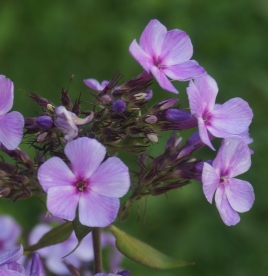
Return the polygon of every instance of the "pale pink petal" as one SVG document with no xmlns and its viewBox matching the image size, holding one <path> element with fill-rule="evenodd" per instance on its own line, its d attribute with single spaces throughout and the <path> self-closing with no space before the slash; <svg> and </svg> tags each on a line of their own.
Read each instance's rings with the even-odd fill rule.
<svg viewBox="0 0 268 276">
<path fill-rule="evenodd" d="M 119 198 L 126 194 L 129 189 L 130 185 L 130 180 L 129 175 L 128 168 L 119 158 L 115 157 L 110 157 L 103 163 L 100 166 L 94 174 L 90 178 L 90 189 L 100 195 L 111 197 L 115 197 Z"/>
<path fill-rule="evenodd" d="M 104 80 L 101 84 L 95 79 L 91 78 L 87 79 L 83 80 L 83 81 L 88 87 L 92 89 L 100 92 L 101 91 L 109 84 L 109 81 Z"/>
<path fill-rule="evenodd" d="M 213 162 L 213 167 L 218 170 L 224 171 L 225 176 L 234 177 L 241 174 L 245 172 L 250 168 L 251 164 L 251 154 L 247 145 L 242 139 L 223 139 L 221 146 L 215 159 Z"/>
<path fill-rule="evenodd" d="M 12 262 L 19 260 L 20 258 L 23 254 L 23 248 L 21 244 L 20 247 L 18 247 L 14 249 L 10 250 L 6 252 L 1 255 L 0 256 L 0 265 L 6 264 Z"/>
<path fill-rule="evenodd" d="M 153 58 L 144 51 L 138 44 L 136 40 L 134 40 L 131 44 L 129 48 L 130 53 L 140 64 L 147 73 L 149 73 L 151 68 L 154 64 L 153 62 Z"/>
<path fill-rule="evenodd" d="M 207 105 L 205 104 L 207 103 L 203 103 L 203 99 L 201 94 L 196 85 L 195 82 L 191 81 L 190 81 L 189 85 L 187 88 L 187 93 L 190 107 L 191 113 L 194 116 L 198 118 L 202 118 L 204 112 Z"/>
<path fill-rule="evenodd" d="M 72 184 L 76 182 L 76 178 L 72 171 L 69 168 L 60 158 L 57 157 L 53 157 L 51 158 L 41 165 L 38 171 L 38 179 L 45 192 L 47 192 L 49 188 L 57 186 L 69 186 L 74 185 Z"/>
<path fill-rule="evenodd" d="M 6 114 L 12 107 L 13 106 L 14 96 L 14 86 L 12 81 L 4 76 L 5 75 L 0 75 L 0 115 Z"/>
<path fill-rule="evenodd" d="M 77 178 L 86 180 L 95 172 L 105 157 L 106 151 L 105 147 L 95 139 L 91 139 L 86 137 L 82 137 L 68 143 L 65 147 L 64 151 L 66 155 L 70 161 L 72 165 L 73 171 Z"/>
<path fill-rule="evenodd" d="M 82 224 L 91 227 L 105 227 L 112 223 L 115 219 L 117 215 L 119 208 L 120 203 L 118 198 L 107 197 L 99 195 L 92 191 L 88 193 L 82 193 L 79 202 L 79 219 Z"/>
<path fill-rule="evenodd" d="M 55 216 L 65 219 L 69 221 L 73 221 L 75 217 L 76 209 L 78 204 L 80 193 L 78 193 L 76 187 L 69 186 L 63 187 L 65 186 L 58 186 L 56 187 L 52 187 L 48 189 L 47 202 L 47 207 L 50 212 Z"/>
<path fill-rule="evenodd" d="M 149 22 L 142 34 L 140 38 L 140 45 L 142 49 L 152 57 L 156 58 L 161 54 L 162 48 L 167 31 L 166 27 L 159 22 L 158 20 L 154 19 Z"/>
<path fill-rule="evenodd" d="M 227 197 L 225 193 L 224 185 L 220 185 L 217 190 L 215 196 L 215 198 L 216 206 L 224 223 L 228 226 L 231 226 L 237 224 L 240 220 L 240 218 L 236 211 L 231 207 L 228 201 Z"/>
<path fill-rule="evenodd" d="M 198 123 L 199 135 L 202 142 L 208 146 L 213 150 L 215 150 L 215 149 L 212 144 L 209 137 L 210 137 L 207 130 L 206 126 L 202 118 L 198 118 Z"/>
<path fill-rule="evenodd" d="M 252 111 L 247 102 L 239 98 L 235 98 L 228 101 L 222 105 L 217 107 L 213 110 L 212 115 L 209 122 L 211 126 L 208 126 L 208 130 L 216 137 L 227 138 L 233 135 L 237 135 L 248 130 L 248 128 L 252 120 L 253 115 Z"/>
<path fill-rule="evenodd" d="M 0 141 L 7 149 L 12 150 L 16 149 L 21 142 L 23 135 L 24 119 L 22 115 L 18 112 L 14 111 L 7 114 L 1 115 L 0 118 Z"/>
<path fill-rule="evenodd" d="M 172 84 L 161 70 L 160 70 L 155 66 L 154 65 L 151 69 L 151 72 L 156 79 L 160 86 L 164 89 L 168 91 L 172 92 L 176 94 L 178 94 L 178 92 L 177 90 Z"/>
<path fill-rule="evenodd" d="M 165 67 L 162 69 L 165 74 L 170 78 L 174 80 L 184 81 L 199 77 L 200 76 L 205 73 L 205 72 L 204 68 L 199 65 L 198 64 L 197 62 L 193 60 L 189 60 L 189 61 L 179 64 L 176 65 L 172 65 Z"/>
<path fill-rule="evenodd" d="M 220 177 L 219 175 L 211 165 L 205 162 L 204 162 L 202 174 L 203 191 L 207 200 L 211 203 L 212 203 L 213 196 L 216 190 L 220 184 Z"/>
<path fill-rule="evenodd" d="M 250 210 L 254 202 L 255 198 L 254 191 L 252 186 L 249 182 L 238 179 L 232 178 L 233 179 L 228 179 L 227 183 L 225 185 L 225 189 L 226 195 L 231 206 L 235 211 L 240 212 L 245 212 Z"/>
<path fill-rule="evenodd" d="M 178 29 L 173 29 L 175 30 L 168 31 L 166 34 L 165 39 L 163 43 L 162 49 L 160 57 L 161 61 L 161 64 L 166 66 L 178 64 L 183 63 L 187 61 L 192 57 L 193 51 L 193 47 L 190 39 L 188 35 L 183 31 Z"/>
</svg>

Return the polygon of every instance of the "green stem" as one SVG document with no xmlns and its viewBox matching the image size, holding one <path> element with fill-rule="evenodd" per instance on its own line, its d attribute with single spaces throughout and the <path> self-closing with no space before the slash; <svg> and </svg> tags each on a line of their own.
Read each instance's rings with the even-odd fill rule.
<svg viewBox="0 0 268 276">
<path fill-rule="evenodd" d="M 93 228 L 92 233 L 93 244 L 94 256 L 94 274 L 96 274 L 102 272 L 102 259 L 101 242 L 101 228 Z"/>
</svg>

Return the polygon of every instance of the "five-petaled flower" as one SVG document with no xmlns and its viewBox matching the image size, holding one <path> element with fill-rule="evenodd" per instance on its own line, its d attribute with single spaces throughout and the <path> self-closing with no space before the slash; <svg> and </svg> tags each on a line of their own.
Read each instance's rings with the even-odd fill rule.
<svg viewBox="0 0 268 276">
<path fill-rule="evenodd" d="M 157 20 L 155 19 L 149 22 L 142 34 L 140 38 L 140 46 L 135 39 L 130 45 L 129 50 L 132 56 L 137 60 L 147 73 L 152 74 L 156 79 L 161 87 L 166 90 L 174 93 L 178 93 L 177 89 L 172 84 L 168 79 L 167 76 L 172 79 L 175 80 L 185 81 L 202 75 L 205 71 L 195 60 L 189 60 L 193 54 L 193 47 L 190 38 L 184 31 L 177 29 L 167 31 L 166 27 Z"/>
<path fill-rule="evenodd" d="M 223 105 L 215 104 L 216 97 L 218 92 L 217 82 L 210 76 L 206 74 L 190 82 L 187 92 L 191 111 L 191 114 L 197 118 L 200 138 L 204 144 L 208 145 L 210 148 L 215 149 L 214 148 L 210 141 L 208 132 L 214 136 L 220 138 L 230 138 L 234 136 L 243 137 L 249 126 L 252 120 L 253 113 L 247 102 L 240 98 L 234 98 L 224 103 Z"/>
<path fill-rule="evenodd" d="M 130 179 L 127 166 L 117 157 L 111 157 L 102 162 L 106 154 L 106 148 L 100 143 L 94 139 L 83 137 L 68 143 L 65 147 L 64 151 L 71 163 L 71 170 L 59 157 L 52 157 L 41 166 L 38 172 L 38 178 L 40 183 L 47 194 L 47 206 L 49 211 L 54 215 L 70 221 L 74 220 L 77 207 L 78 206 L 79 219 L 82 224 L 92 227 L 105 227 L 114 221 L 117 215 L 119 208 L 119 198 L 126 194 L 130 185 Z"/>
<path fill-rule="evenodd" d="M 251 153 L 246 143 L 241 139 L 224 139 L 216 157 L 211 165 L 207 163 L 204 163 L 202 175 L 203 190 L 206 197 L 209 202 L 212 203 L 213 196 L 215 192 L 215 200 L 217 208 L 224 223 L 229 226 L 236 224 L 241 220 L 237 212 L 245 212 L 251 209 L 255 198 L 253 188 L 249 182 L 234 178 L 234 177 L 247 171 L 251 165 Z"/>
<path fill-rule="evenodd" d="M 0 142 L 9 150 L 13 150 L 17 148 L 21 141 L 23 136 L 24 119 L 21 113 L 15 111 L 8 113 L 7 112 L 12 108 L 14 99 L 14 86 L 12 81 L 4 76 L 5 75 L 0 75 Z"/>
</svg>

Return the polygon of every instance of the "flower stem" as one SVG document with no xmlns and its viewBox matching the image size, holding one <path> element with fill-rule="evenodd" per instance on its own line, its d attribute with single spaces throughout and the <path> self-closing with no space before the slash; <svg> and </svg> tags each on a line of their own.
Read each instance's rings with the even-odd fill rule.
<svg viewBox="0 0 268 276">
<path fill-rule="evenodd" d="M 93 227 L 92 234 L 93 243 L 94 257 L 94 274 L 102 272 L 102 259 L 101 242 L 101 228 L 96 228 L 98 227 L 94 228 Z"/>
</svg>

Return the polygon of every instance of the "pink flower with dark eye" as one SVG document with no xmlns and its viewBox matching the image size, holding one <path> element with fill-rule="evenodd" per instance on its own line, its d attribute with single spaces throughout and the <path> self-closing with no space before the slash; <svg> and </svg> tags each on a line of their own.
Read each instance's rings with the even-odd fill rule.
<svg viewBox="0 0 268 276">
<path fill-rule="evenodd" d="M 209 139 L 209 133 L 218 138 L 232 138 L 233 136 L 242 137 L 246 131 L 247 132 L 253 116 L 253 113 L 247 102 L 240 98 L 234 98 L 221 105 L 219 104 L 215 104 L 216 97 L 218 92 L 218 87 L 216 82 L 210 75 L 205 74 L 200 77 L 190 82 L 187 92 L 191 110 L 191 114 L 197 118 L 200 138 L 204 144 L 208 145 L 212 150 L 214 148 Z"/>
<path fill-rule="evenodd" d="M 12 108 L 14 99 L 14 86 L 12 81 L 4 76 L 5 75 L 0 75 L 0 142 L 9 150 L 13 150 L 17 148 L 21 141 L 23 136 L 24 119 L 22 115 L 18 112 L 14 111 L 9 113 L 6 113 Z"/>
<path fill-rule="evenodd" d="M 246 143 L 241 139 L 224 139 L 217 155 L 212 164 L 204 163 L 202 175 L 203 190 L 206 197 L 209 202 L 212 203 L 213 196 L 215 192 L 215 198 L 216 206 L 224 223 L 229 226 L 237 224 L 240 220 L 240 218 L 237 212 L 245 212 L 250 210 L 253 204 L 255 198 L 253 188 L 249 182 L 235 178 L 237 176 L 247 171 L 251 165 L 251 153 Z"/>
<path fill-rule="evenodd" d="M 79 206 L 79 219 L 82 224 L 92 227 L 105 227 L 114 221 L 117 215 L 119 208 L 119 198 L 126 194 L 130 186 L 130 179 L 127 166 L 117 157 L 111 157 L 103 162 L 106 152 L 105 147 L 95 139 L 83 137 L 68 143 L 65 147 L 64 151 L 71 164 L 71 170 L 59 157 L 52 157 L 39 168 L 38 177 L 40 183 L 47 194 L 47 206 L 49 211 L 54 215 L 60 217 L 69 221 L 73 221 L 75 217 L 77 206 Z"/>
<path fill-rule="evenodd" d="M 177 29 L 167 31 L 166 27 L 157 20 L 155 19 L 149 22 L 142 34 L 140 38 L 140 46 L 135 39 L 130 45 L 129 50 L 132 56 L 137 60 L 147 73 L 152 74 L 156 79 L 161 87 L 166 90 L 174 93 L 178 93 L 177 89 L 172 84 L 167 77 L 176 80 L 185 81 L 202 75 L 205 71 L 195 60 L 189 60 L 193 54 L 193 47 L 190 38 L 184 31 Z"/>
</svg>

